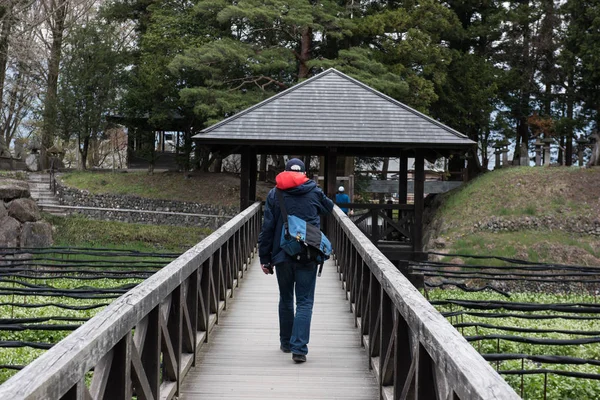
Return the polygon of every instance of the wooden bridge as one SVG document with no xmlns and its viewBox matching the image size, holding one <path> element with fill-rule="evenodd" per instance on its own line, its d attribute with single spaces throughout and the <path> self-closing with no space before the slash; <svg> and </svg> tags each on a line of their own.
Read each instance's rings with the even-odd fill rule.
<svg viewBox="0 0 600 400">
<path fill-rule="evenodd" d="M 421 295 L 398 270 L 337 207 L 327 222 L 327 233 L 334 245 L 335 257 L 326 264 L 323 275 L 318 281 L 308 362 L 296 365 L 278 346 L 277 287 L 274 276 L 264 276 L 258 267 L 256 245 L 262 217 L 260 204 L 256 202 L 190 250 L 117 300 L 0 387 L 0 398 L 5 399 L 143 399 L 348 399 L 519 399 L 509 386 L 467 342 Z"/>
</svg>

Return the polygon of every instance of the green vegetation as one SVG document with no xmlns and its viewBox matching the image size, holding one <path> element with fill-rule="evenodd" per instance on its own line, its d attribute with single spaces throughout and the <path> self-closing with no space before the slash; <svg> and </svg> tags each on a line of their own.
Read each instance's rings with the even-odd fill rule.
<svg viewBox="0 0 600 400">
<path fill-rule="evenodd" d="M 189 183 L 182 174 L 168 174 L 168 179 L 161 179 L 160 175 L 150 175 L 142 171 L 130 171 L 126 173 L 97 173 L 82 171 L 73 171 L 61 176 L 61 180 L 69 186 L 86 190 L 93 194 L 109 194 L 139 196 L 140 197 L 158 199 L 172 199 L 176 198 L 182 201 L 198 201 L 197 193 L 193 191 L 181 191 L 184 182 Z"/>
<path fill-rule="evenodd" d="M 199 242 L 212 232 L 206 228 L 146 225 L 90 220 L 79 216 L 59 217 L 45 214 L 44 218 L 53 225 L 55 246 L 60 247 L 82 248 L 125 249 L 153 253 L 182 253 Z M 100 288 L 117 288 L 142 282 L 141 278 L 130 278 L 118 279 L 106 278 L 90 280 L 70 279 L 45 279 L 7 278 L 0 286 L 4 288 L 24 288 L 15 280 L 36 285 L 48 285 L 56 288 L 71 289 L 83 287 Z M 82 318 L 89 319 L 102 310 L 104 306 L 88 310 L 70 310 L 52 306 L 36 308 L 2 305 L 0 309 L 0 317 L 9 319 L 53 316 Z M 113 299 L 85 299 L 60 296 L 56 297 L 11 295 L 0 296 L 0 303 L 31 304 L 57 303 L 75 306 L 102 304 L 109 304 Z M 20 331 L 3 331 L 3 340 L 45 343 L 56 343 L 70 334 L 72 330 L 38 330 L 27 329 Z M 0 364 L 17 365 L 27 365 L 46 351 L 29 347 L 17 347 L 15 348 L 0 348 Z M 0 384 L 17 372 L 9 369 L 0 369 Z M 69 259 L 80 258 L 87 260 L 107 259 L 107 257 L 70 255 Z M 46 324 L 82 324 L 82 321 L 68 322 L 57 320 L 50 320 Z M 116 256 L 109 259 L 116 262 L 128 258 Z M 164 266 L 168 263 L 168 259 L 164 259 Z M 49 261 L 55 263 L 61 261 Z"/>
<path fill-rule="evenodd" d="M 197 172 L 185 174 L 172 172 L 161 172 L 150 175 L 142 171 L 129 171 L 125 173 L 116 173 L 84 171 L 73 171 L 60 176 L 61 181 L 68 186 L 88 191 L 93 194 L 129 195 L 152 199 L 163 199 L 199 203 L 223 207 L 239 207 L 239 175 L 225 173 L 205 173 Z M 265 198 L 272 185 L 264 182 L 257 182 L 257 196 L 259 200 Z"/>
<path fill-rule="evenodd" d="M 27 180 L 27 175 L 25 172 L 19 171 L 14 171 L 0 170 L 0 177 L 21 180 Z"/>
<path fill-rule="evenodd" d="M 80 216 L 58 217 L 45 214 L 45 219 L 53 225 L 54 229 L 55 246 L 83 247 L 114 248 L 155 252 L 164 250 L 176 252 L 183 252 L 198 243 L 212 231 L 207 228 L 158 225 L 133 224 L 121 222 L 112 222 L 92 220 Z"/>
<path fill-rule="evenodd" d="M 548 345 L 521 343 L 505 340 L 485 339 L 470 343 L 482 354 L 503 353 L 538 355 L 556 355 L 598 360 L 600 356 L 600 343 L 572 345 Z M 459 317 L 449 317 L 450 323 L 480 323 L 501 326 L 554 330 L 587 331 L 587 332 L 600 331 L 600 322 L 596 320 L 577 320 L 557 318 L 553 319 L 528 319 L 507 317 L 503 318 L 488 318 L 463 314 Z M 600 389 L 600 381 L 591 379 L 573 378 L 548 373 L 547 399 L 596 399 Z M 543 368 L 554 370 L 594 374 L 600 374 L 600 367 L 593 365 L 546 364 L 525 360 L 523 366 L 520 359 L 490 363 L 494 368 L 500 370 L 529 370 Z M 596 303 L 596 296 L 583 294 L 512 293 L 510 297 L 511 302 L 546 304 L 577 303 Z M 542 339 L 573 339 L 591 337 L 571 334 L 547 332 L 539 333 L 521 333 L 483 327 L 465 327 L 458 330 L 465 336 L 488 335 L 508 335 Z M 452 299 L 484 301 L 508 301 L 505 297 L 493 292 L 484 292 L 470 293 L 452 289 L 427 290 L 430 301 Z M 544 374 L 523 376 L 523 399 L 544 399 Z M 521 377 L 517 375 L 502 375 L 516 391 L 520 393 Z M 456 311 L 463 308 L 454 304 L 435 306 L 441 312 Z M 539 311 L 531 312 L 523 311 L 517 313 L 526 314 L 549 315 L 558 313 L 549 311 Z M 598 314 L 589 314 L 591 318 Z"/>
</svg>

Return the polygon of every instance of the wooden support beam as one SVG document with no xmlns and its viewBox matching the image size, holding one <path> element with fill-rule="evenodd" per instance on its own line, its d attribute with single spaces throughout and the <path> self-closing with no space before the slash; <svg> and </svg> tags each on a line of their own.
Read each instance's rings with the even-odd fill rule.
<svg viewBox="0 0 600 400">
<path fill-rule="evenodd" d="M 251 149 L 249 153 L 249 166 L 248 164 L 249 172 L 249 197 L 248 206 L 256 201 L 257 172 L 257 155 L 255 149 Z"/>
<path fill-rule="evenodd" d="M 266 171 L 267 169 L 267 155 L 265 154 L 261 154 L 260 159 L 260 165 L 259 170 L 258 179 L 263 182 L 266 181 L 267 177 Z"/>
<path fill-rule="evenodd" d="M 399 158 L 399 186 L 398 190 L 399 200 L 399 204 L 407 204 L 408 188 L 408 158 L 405 151 L 402 151 Z"/>
<path fill-rule="evenodd" d="M 324 191 L 328 197 L 332 198 L 336 192 L 336 173 L 337 153 L 336 148 L 329 148 L 326 157 L 326 170 L 324 175 L 325 179 Z"/>
<path fill-rule="evenodd" d="M 414 209 L 415 215 L 413 235 L 413 248 L 414 252 L 418 253 L 422 252 L 422 241 L 424 200 L 424 184 L 425 180 L 424 165 L 424 157 L 422 152 L 418 151 L 415 157 L 415 168 L 414 191 Z"/>
<path fill-rule="evenodd" d="M 241 152 L 241 165 L 240 188 L 240 211 L 242 211 L 248 207 L 250 203 L 249 198 L 249 183 L 250 175 L 249 164 L 249 160 L 250 156 L 249 151 L 245 150 Z"/>
</svg>

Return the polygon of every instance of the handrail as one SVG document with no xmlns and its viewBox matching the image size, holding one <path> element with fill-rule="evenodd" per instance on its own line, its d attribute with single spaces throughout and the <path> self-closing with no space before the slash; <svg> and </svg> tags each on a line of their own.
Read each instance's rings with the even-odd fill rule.
<svg viewBox="0 0 600 400">
<path fill-rule="evenodd" d="M 51 349 L 0 386 L 0 399 L 131 399 L 134 391 L 138 399 L 170 399 L 179 394 L 179 386 L 190 367 L 195 364 L 196 351 L 209 337 L 211 329 L 217 321 L 255 252 L 262 216 L 261 204 L 256 202 L 216 231 L 142 283 L 119 298 Z M 93 375 L 90 388 L 86 384 L 86 378 L 93 368 Z"/>
<path fill-rule="evenodd" d="M 402 274 L 352 222 L 337 206 L 327 222 L 327 234 L 332 241 L 340 276 L 363 343 L 370 357 L 370 363 L 378 378 L 382 399 L 441 399 L 454 398 L 474 400 L 507 399 L 519 399 L 518 395 L 460 334 L 419 292 Z"/>
</svg>

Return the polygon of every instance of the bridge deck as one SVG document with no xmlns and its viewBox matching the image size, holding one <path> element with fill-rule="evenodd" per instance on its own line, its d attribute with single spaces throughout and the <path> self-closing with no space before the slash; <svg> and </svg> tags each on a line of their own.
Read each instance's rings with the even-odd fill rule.
<svg viewBox="0 0 600 400">
<path fill-rule="evenodd" d="M 291 359 L 291 355 L 282 353 L 279 349 L 278 326 L 278 292 L 275 276 L 265 276 L 260 269 L 257 257 L 241 282 L 242 287 L 235 292 L 236 299 L 229 306 L 211 335 L 209 343 L 203 347 L 199 353 L 196 367 L 191 370 L 182 384 L 180 400 L 203 399 L 378 399 L 378 390 L 374 373 L 368 369 L 368 360 L 365 350 L 360 346 L 359 338 L 333 263 L 328 262 L 324 267 L 322 276 L 318 278 L 307 362 L 303 364 L 295 364 Z"/>
</svg>

